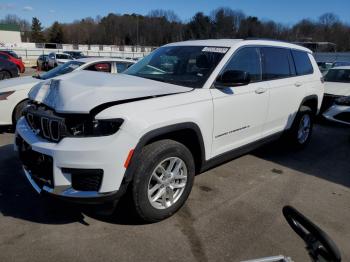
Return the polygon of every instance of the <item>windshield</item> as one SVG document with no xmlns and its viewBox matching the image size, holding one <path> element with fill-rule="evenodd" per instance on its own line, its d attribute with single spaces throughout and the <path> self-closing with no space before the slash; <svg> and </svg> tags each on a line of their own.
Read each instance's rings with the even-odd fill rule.
<svg viewBox="0 0 350 262">
<path fill-rule="evenodd" d="M 39 78 L 44 80 L 48 79 L 61 75 L 66 74 L 71 72 L 79 67 L 85 63 L 81 62 L 75 61 L 70 61 L 55 68 L 41 75 L 39 75 Z"/>
<path fill-rule="evenodd" d="M 194 88 L 201 88 L 209 77 L 210 75 L 221 60 L 229 48 L 225 47 L 186 46 L 166 46 L 158 49 L 125 71 L 124 73 L 127 74 L 158 81 Z"/>
<path fill-rule="evenodd" d="M 324 80 L 327 82 L 337 82 L 350 83 L 350 69 L 331 69 L 333 70 L 329 70 L 327 74 L 325 75 Z"/>
</svg>

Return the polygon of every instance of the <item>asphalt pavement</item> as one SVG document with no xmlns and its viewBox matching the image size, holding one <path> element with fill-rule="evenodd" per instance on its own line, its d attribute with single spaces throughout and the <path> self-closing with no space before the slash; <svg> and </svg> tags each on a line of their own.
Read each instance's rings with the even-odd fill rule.
<svg viewBox="0 0 350 262">
<path fill-rule="evenodd" d="M 350 201 L 350 133 L 348 128 L 326 124 L 316 126 L 311 143 L 305 150 L 295 152 L 287 148 L 280 142 L 270 144 L 258 150 L 197 176 L 193 190 L 186 205 L 174 216 L 162 222 L 153 224 L 143 224 L 132 216 L 131 207 L 122 200 L 113 216 L 100 216 L 91 209 L 41 197 L 33 190 L 23 175 L 19 161 L 13 150 L 13 133 L 0 133 L 0 261 L 201 261 L 238 261 L 267 256 L 283 254 L 291 257 L 296 261 L 310 261 L 303 243 L 291 229 L 283 218 L 281 210 L 284 205 L 293 205 L 328 233 L 339 246 L 345 261 L 350 261 Z"/>
</svg>

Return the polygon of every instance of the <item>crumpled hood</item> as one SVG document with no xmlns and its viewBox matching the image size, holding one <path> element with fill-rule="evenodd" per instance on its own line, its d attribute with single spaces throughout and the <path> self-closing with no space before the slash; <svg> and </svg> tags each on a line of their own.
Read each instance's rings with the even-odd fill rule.
<svg viewBox="0 0 350 262">
<path fill-rule="evenodd" d="M 0 81 L 0 92 L 12 91 L 16 91 L 28 88 L 29 91 L 34 85 L 43 80 L 41 80 L 37 79 L 30 76 L 26 76 L 28 77 L 21 77 L 8 79 Z"/>
<path fill-rule="evenodd" d="M 330 82 L 325 82 L 325 94 L 329 94 L 339 96 L 350 96 L 350 83 L 346 83 Z"/>
<path fill-rule="evenodd" d="M 108 103 L 122 101 L 128 102 L 134 99 L 138 100 L 144 98 L 186 92 L 193 89 L 184 87 L 146 79 L 129 75 L 121 74 L 112 74 L 97 72 L 77 71 L 60 77 L 60 79 L 53 79 L 42 82 L 33 87 L 29 94 L 30 99 L 44 104 L 52 108 L 57 112 L 64 113 L 88 113 L 94 108 L 103 104 Z"/>
</svg>

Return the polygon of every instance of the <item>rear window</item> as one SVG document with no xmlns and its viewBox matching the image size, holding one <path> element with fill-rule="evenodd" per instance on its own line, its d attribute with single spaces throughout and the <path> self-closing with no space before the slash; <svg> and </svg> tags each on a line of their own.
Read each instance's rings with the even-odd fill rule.
<svg viewBox="0 0 350 262">
<path fill-rule="evenodd" d="M 124 72 L 128 67 L 130 64 L 131 63 L 116 62 L 117 72 L 120 73 Z"/>
<path fill-rule="evenodd" d="M 310 59 L 307 53 L 302 51 L 292 50 L 292 54 L 294 59 L 297 75 L 303 75 L 312 74 L 313 72 L 313 67 L 311 63 Z"/>
<path fill-rule="evenodd" d="M 4 54 L 0 54 L 0 58 L 8 60 L 8 56 Z"/>
<path fill-rule="evenodd" d="M 290 49 L 281 48 L 267 47 L 262 48 L 263 64 L 263 80 L 271 80 L 285 78 L 295 76 L 295 70 L 291 55 Z"/>
<path fill-rule="evenodd" d="M 65 54 L 56 54 L 56 58 L 59 59 L 70 59 L 70 56 Z"/>
</svg>

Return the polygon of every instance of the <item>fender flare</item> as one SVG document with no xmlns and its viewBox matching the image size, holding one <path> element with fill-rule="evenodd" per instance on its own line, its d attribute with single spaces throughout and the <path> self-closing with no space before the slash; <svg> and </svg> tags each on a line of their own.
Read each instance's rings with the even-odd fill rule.
<svg viewBox="0 0 350 262">
<path fill-rule="evenodd" d="M 316 114 L 317 114 L 318 108 L 318 96 L 316 95 L 309 95 L 305 97 L 304 98 L 300 104 L 299 108 L 299 110 L 304 103 L 305 105 L 305 102 L 312 100 L 316 100 L 317 106 L 316 110 Z"/>
</svg>

